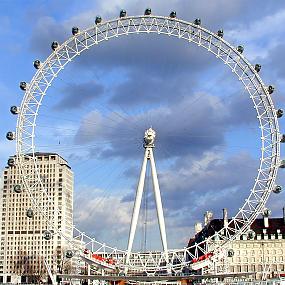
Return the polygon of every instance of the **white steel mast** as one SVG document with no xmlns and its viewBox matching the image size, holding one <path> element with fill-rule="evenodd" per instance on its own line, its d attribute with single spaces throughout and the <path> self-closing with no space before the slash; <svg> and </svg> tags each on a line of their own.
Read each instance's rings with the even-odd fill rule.
<svg viewBox="0 0 285 285">
<path fill-rule="evenodd" d="M 129 234 L 128 247 L 127 249 L 126 264 L 129 264 L 135 233 L 138 221 L 139 214 L 142 198 L 144 187 L 145 178 L 146 172 L 147 162 L 150 161 L 151 171 L 156 204 L 157 214 L 159 225 L 160 233 L 163 249 L 167 263 L 168 263 L 168 250 L 166 234 L 165 223 L 159 185 L 155 163 L 153 151 L 156 133 L 151 127 L 145 131 L 144 141 L 144 145 L 145 151 L 139 180 L 136 195 L 132 216 L 131 225 Z"/>
</svg>

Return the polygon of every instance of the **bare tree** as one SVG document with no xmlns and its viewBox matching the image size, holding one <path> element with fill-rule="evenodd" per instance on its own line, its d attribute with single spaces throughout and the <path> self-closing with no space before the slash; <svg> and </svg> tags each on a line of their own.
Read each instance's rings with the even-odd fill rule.
<svg viewBox="0 0 285 285">
<path fill-rule="evenodd" d="M 14 268 L 13 273 L 14 273 L 21 276 L 26 276 L 31 283 L 38 283 L 38 284 L 44 279 L 47 277 L 47 271 L 44 262 L 44 258 L 43 256 L 35 255 L 30 255 L 25 251 L 19 251 L 18 255 L 17 256 L 14 261 Z"/>
<path fill-rule="evenodd" d="M 57 272 L 60 274 L 68 274 L 75 273 L 75 267 L 73 263 L 71 258 L 67 258 L 66 255 L 66 249 L 62 248 L 63 247 L 58 246 L 55 254 L 57 262 Z"/>
</svg>

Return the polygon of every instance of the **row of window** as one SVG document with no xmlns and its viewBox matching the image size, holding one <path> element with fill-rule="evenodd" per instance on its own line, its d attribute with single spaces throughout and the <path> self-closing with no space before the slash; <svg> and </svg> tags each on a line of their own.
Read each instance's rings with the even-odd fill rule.
<svg viewBox="0 0 285 285">
<path fill-rule="evenodd" d="M 263 257 L 263 256 L 247 258 L 249 257 L 237 257 L 235 258 L 235 262 L 241 263 L 248 262 L 254 263 L 254 262 L 271 261 L 283 261 L 283 256 L 279 256 L 279 257 L 270 255 L 272 256 L 267 256 Z"/>
<path fill-rule="evenodd" d="M 234 245 L 234 247 L 239 248 L 259 248 L 264 247 L 262 248 L 273 247 L 282 247 L 282 243 L 277 241 L 275 242 L 270 241 L 260 242 L 253 241 L 252 243 L 248 242 L 244 243 L 245 242 L 236 242 Z"/>
<path fill-rule="evenodd" d="M 281 249 L 263 249 L 265 250 L 259 249 L 261 250 L 243 250 L 245 251 L 241 250 L 242 251 L 238 250 L 236 252 L 237 255 L 243 254 L 241 255 L 247 255 L 251 254 L 252 256 L 257 254 L 261 255 L 259 254 L 268 254 L 266 255 L 273 254 L 282 254 L 283 252 L 283 250 Z"/>
<path fill-rule="evenodd" d="M 248 271 L 257 272 L 263 272 L 264 270 L 264 266 L 261 264 L 257 264 L 259 265 L 244 265 L 230 266 L 230 272 L 250 272 Z M 284 271 L 284 264 L 271 264 L 270 267 L 269 271 L 275 271 L 279 270 L 280 271 Z M 266 269 L 268 269 L 267 267 Z"/>
</svg>

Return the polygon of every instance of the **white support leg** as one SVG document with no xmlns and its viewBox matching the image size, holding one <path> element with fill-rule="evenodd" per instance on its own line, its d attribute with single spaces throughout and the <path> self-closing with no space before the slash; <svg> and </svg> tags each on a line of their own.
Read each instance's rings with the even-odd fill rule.
<svg viewBox="0 0 285 285">
<path fill-rule="evenodd" d="M 90 276 L 91 272 L 90 268 L 90 264 L 87 264 L 87 275 Z M 91 281 L 89 277 L 87 281 L 88 285 L 90 285 Z"/>
<path fill-rule="evenodd" d="M 169 262 L 168 255 L 168 250 L 166 234 L 165 222 L 163 212 L 162 202 L 161 197 L 159 185 L 158 181 L 156 168 L 152 149 L 150 149 L 150 160 L 152 173 L 153 185 L 155 197 L 157 211 L 157 215 L 159 224 L 161 239 L 164 252 L 167 263 Z"/>
<path fill-rule="evenodd" d="M 126 264 L 128 264 L 130 259 L 130 256 L 133 244 L 135 233 L 138 221 L 139 214 L 142 198 L 144 186 L 146 170 L 147 163 L 148 157 L 148 149 L 145 149 L 144 159 L 143 162 L 142 166 L 138 185 L 136 195 L 135 202 L 132 215 L 131 226 L 129 234 L 128 247 L 127 249 Z"/>
<path fill-rule="evenodd" d="M 44 258 L 44 263 L 47 270 L 47 271 L 52 283 L 52 285 L 57 285 L 56 279 L 56 275 L 52 274 L 51 269 L 49 265 L 45 259 Z"/>
</svg>

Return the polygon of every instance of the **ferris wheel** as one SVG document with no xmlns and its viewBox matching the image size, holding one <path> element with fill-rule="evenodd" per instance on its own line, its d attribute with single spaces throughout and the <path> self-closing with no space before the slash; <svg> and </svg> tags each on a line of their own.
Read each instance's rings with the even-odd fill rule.
<svg viewBox="0 0 285 285">
<path fill-rule="evenodd" d="M 21 82 L 20 87 L 25 93 L 20 107 L 12 106 L 11 113 L 18 116 L 16 132 L 7 132 L 7 139 L 16 141 L 17 156 L 7 162 L 11 166 L 16 165 L 22 174 L 22 187 L 28 194 L 36 210 L 46 218 L 49 228 L 45 233 L 45 237 L 48 241 L 53 233 L 61 235 L 68 240 L 71 249 L 67 253 L 71 258 L 78 245 L 75 240 L 67 237 L 53 224 L 53 219 L 46 215 L 44 206 L 37 202 L 38 196 L 31 185 L 38 186 L 42 189 L 41 194 L 49 198 L 44 188 L 42 179 L 37 166 L 37 159 L 35 153 L 35 133 L 37 118 L 48 90 L 63 69 L 77 57 L 90 48 L 95 48 L 106 40 L 112 41 L 119 37 L 132 34 L 157 34 L 170 36 L 205 49 L 228 67 L 244 87 L 255 109 L 260 130 L 261 152 L 260 163 L 254 183 L 245 202 L 225 227 L 211 236 L 187 248 L 171 250 L 164 246 L 164 251 L 159 253 L 147 252 L 132 252 L 130 247 L 126 250 L 117 248 L 98 241 L 73 226 L 75 236 L 79 238 L 84 248 L 91 249 L 93 253 L 103 252 L 116 260 L 115 264 L 104 259 L 92 261 L 111 271 L 118 269 L 123 272 L 130 270 L 138 272 L 160 272 L 164 270 L 178 272 L 188 267 L 193 268 L 193 262 L 203 256 L 210 261 L 215 258 L 220 258 L 225 254 L 232 255 L 231 251 L 225 253 L 229 243 L 241 235 L 249 232 L 250 226 L 259 214 L 268 214 L 265 205 L 271 193 L 279 193 L 281 190 L 280 186 L 275 184 L 278 169 L 285 166 L 285 162 L 280 160 L 280 142 L 284 142 L 285 138 L 279 132 L 278 120 L 283 114 L 283 110 L 275 108 L 271 95 L 275 91 L 272 85 L 266 86 L 259 75 L 261 64 L 252 65 L 243 55 L 244 48 L 242 46 L 234 47 L 223 39 L 223 30 L 212 32 L 201 26 L 201 20 L 197 19 L 192 23 L 176 18 L 176 12 L 172 11 L 168 17 L 152 15 L 151 9 L 146 9 L 143 16 L 128 16 L 125 10 L 121 11 L 119 17 L 113 20 L 103 21 L 101 17 L 97 16 L 94 25 L 85 30 L 81 31 L 76 27 L 72 27 L 72 36 L 62 44 L 55 41 L 51 44 L 52 52 L 44 62 L 34 61 L 36 72 L 30 83 Z M 34 166 L 34 173 L 30 174 L 27 167 L 32 162 Z M 199 268 L 210 265 L 204 262 Z M 86 251 L 85 259 L 90 260 Z M 53 215 L 57 215 L 58 210 L 56 208 Z M 213 243 L 218 239 L 220 243 Z M 147 148 L 151 147 L 148 142 Z"/>
</svg>

